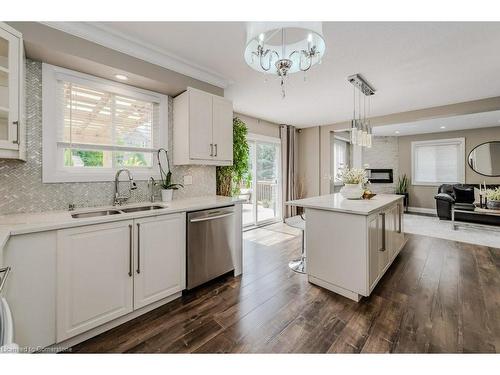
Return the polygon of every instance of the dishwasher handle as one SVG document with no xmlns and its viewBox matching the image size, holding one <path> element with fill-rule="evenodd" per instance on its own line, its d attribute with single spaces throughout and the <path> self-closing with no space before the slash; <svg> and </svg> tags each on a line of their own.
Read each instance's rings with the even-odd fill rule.
<svg viewBox="0 0 500 375">
<path fill-rule="evenodd" d="M 234 215 L 234 212 L 229 212 L 227 213 L 220 214 L 218 215 L 210 216 L 199 218 L 190 219 L 190 223 L 204 222 L 207 221 L 213 220 L 230 216 Z"/>
</svg>

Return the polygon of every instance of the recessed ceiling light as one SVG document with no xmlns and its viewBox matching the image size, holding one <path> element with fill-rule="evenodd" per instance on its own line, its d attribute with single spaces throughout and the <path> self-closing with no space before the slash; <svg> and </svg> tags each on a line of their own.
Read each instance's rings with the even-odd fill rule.
<svg viewBox="0 0 500 375">
<path fill-rule="evenodd" d="M 126 81 L 127 79 L 128 81 L 128 77 L 126 75 L 120 74 L 116 74 L 115 77 L 117 79 Z"/>
<path fill-rule="evenodd" d="M 445 126 L 441 126 L 440 129 L 445 129 L 447 127 Z"/>
<path fill-rule="evenodd" d="M 399 134 L 401 133 L 397 130 L 396 129 L 395 134 Z"/>
</svg>

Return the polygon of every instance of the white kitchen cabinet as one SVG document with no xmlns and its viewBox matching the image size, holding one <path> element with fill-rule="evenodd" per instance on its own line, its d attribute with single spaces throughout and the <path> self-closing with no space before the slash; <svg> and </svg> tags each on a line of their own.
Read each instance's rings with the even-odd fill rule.
<svg viewBox="0 0 500 375">
<path fill-rule="evenodd" d="M 186 237 L 185 233 L 186 223 L 184 213 L 175 214 L 134 220 L 135 235 L 134 288 L 134 309 L 140 308 L 184 290 L 186 279 L 185 246 Z"/>
<path fill-rule="evenodd" d="M 213 133 L 214 155 L 215 159 L 222 161 L 233 161 L 233 111 L 232 102 L 229 101 L 221 97 L 213 96 Z"/>
<path fill-rule="evenodd" d="M 403 227 L 402 215 L 403 211 L 401 201 L 379 213 L 371 215 L 368 219 L 369 239 L 369 282 L 370 290 L 372 290 L 380 278 L 385 272 L 388 267 L 399 253 L 402 248 L 405 241 Z"/>
<path fill-rule="evenodd" d="M 18 159 L 25 160 L 26 156 L 26 151 L 24 113 L 24 51 L 23 47 L 22 34 L 4 23 L 0 23 L 0 158 Z"/>
<path fill-rule="evenodd" d="M 376 280 L 379 274 L 380 268 L 379 262 L 381 246 L 381 236 L 379 235 L 380 227 L 380 214 L 373 214 L 368 219 L 368 233 L 369 237 L 368 241 L 369 251 L 369 286 L 372 287 Z"/>
<path fill-rule="evenodd" d="M 189 87 L 185 92 L 174 98 L 173 119 L 173 144 L 174 164 L 179 165 L 195 164 L 214 165 L 232 165 L 233 159 L 233 113 L 232 102 L 224 98 Z"/>
<path fill-rule="evenodd" d="M 133 220 L 80 227 L 62 230 L 58 231 L 57 250 L 57 343 L 70 338 L 133 311 Z"/>
</svg>

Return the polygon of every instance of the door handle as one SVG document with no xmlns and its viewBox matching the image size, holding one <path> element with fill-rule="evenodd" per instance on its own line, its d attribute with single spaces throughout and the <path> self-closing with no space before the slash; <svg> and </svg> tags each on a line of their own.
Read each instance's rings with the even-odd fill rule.
<svg viewBox="0 0 500 375">
<path fill-rule="evenodd" d="M 213 153 L 213 143 L 210 143 L 210 147 L 211 151 L 210 152 L 210 156 L 213 157 L 214 156 Z"/>
<path fill-rule="evenodd" d="M 382 246 L 380 250 L 378 251 L 385 251 L 386 249 L 386 214 L 384 211 L 383 213 L 379 213 L 382 218 Z"/>
<path fill-rule="evenodd" d="M 5 268 L 0 268 L 0 274 L 4 274 L 2 278 L 0 278 L 0 293 L 1 293 L 4 287 L 6 281 L 8 277 L 11 270 L 11 267 L 3 267 Z"/>
<path fill-rule="evenodd" d="M 191 224 L 192 223 L 208 221 L 226 217 L 234 215 L 234 212 L 229 212 L 231 213 L 225 213 L 220 215 L 216 215 L 202 218 L 194 219 L 190 219 Z"/>
<path fill-rule="evenodd" d="M 133 229 L 132 224 L 129 224 L 129 271 L 128 273 L 129 277 L 133 277 L 132 266 L 133 240 Z"/>
<path fill-rule="evenodd" d="M 402 233 L 402 213 L 401 204 L 398 204 L 398 215 L 399 219 L 398 228 L 398 233 Z"/>
<path fill-rule="evenodd" d="M 213 156 L 217 157 L 218 151 L 218 147 L 217 146 L 219 145 L 215 144 L 215 155 Z"/>
<path fill-rule="evenodd" d="M 14 121 L 13 124 L 16 125 L 16 140 L 12 141 L 15 144 L 19 145 L 20 143 L 20 130 L 19 121 Z"/>
<path fill-rule="evenodd" d="M 136 269 L 137 274 L 140 274 L 140 223 L 137 223 L 137 238 L 138 236 L 137 243 L 137 271 Z"/>
</svg>

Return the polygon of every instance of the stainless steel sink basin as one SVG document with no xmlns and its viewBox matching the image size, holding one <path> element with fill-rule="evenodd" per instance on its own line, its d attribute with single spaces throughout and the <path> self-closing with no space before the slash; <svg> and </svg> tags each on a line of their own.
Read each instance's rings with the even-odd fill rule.
<svg viewBox="0 0 500 375">
<path fill-rule="evenodd" d="M 148 211 L 153 210 L 165 208 L 163 206 L 155 205 L 149 205 L 147 206 L 134 207 L 128 208 L 124 208 L 120 210 L 126 213 L 128 213 L 144 211 Z"/>
<path fill-rule="evenodd" d="M 74 218 L 87 218 L 104 216 L 120 214 L 122 213 L 118 210 L 104 210 L 100 211 L 94 211 L 75 213 L 71 215 Z"/>
</svg>

